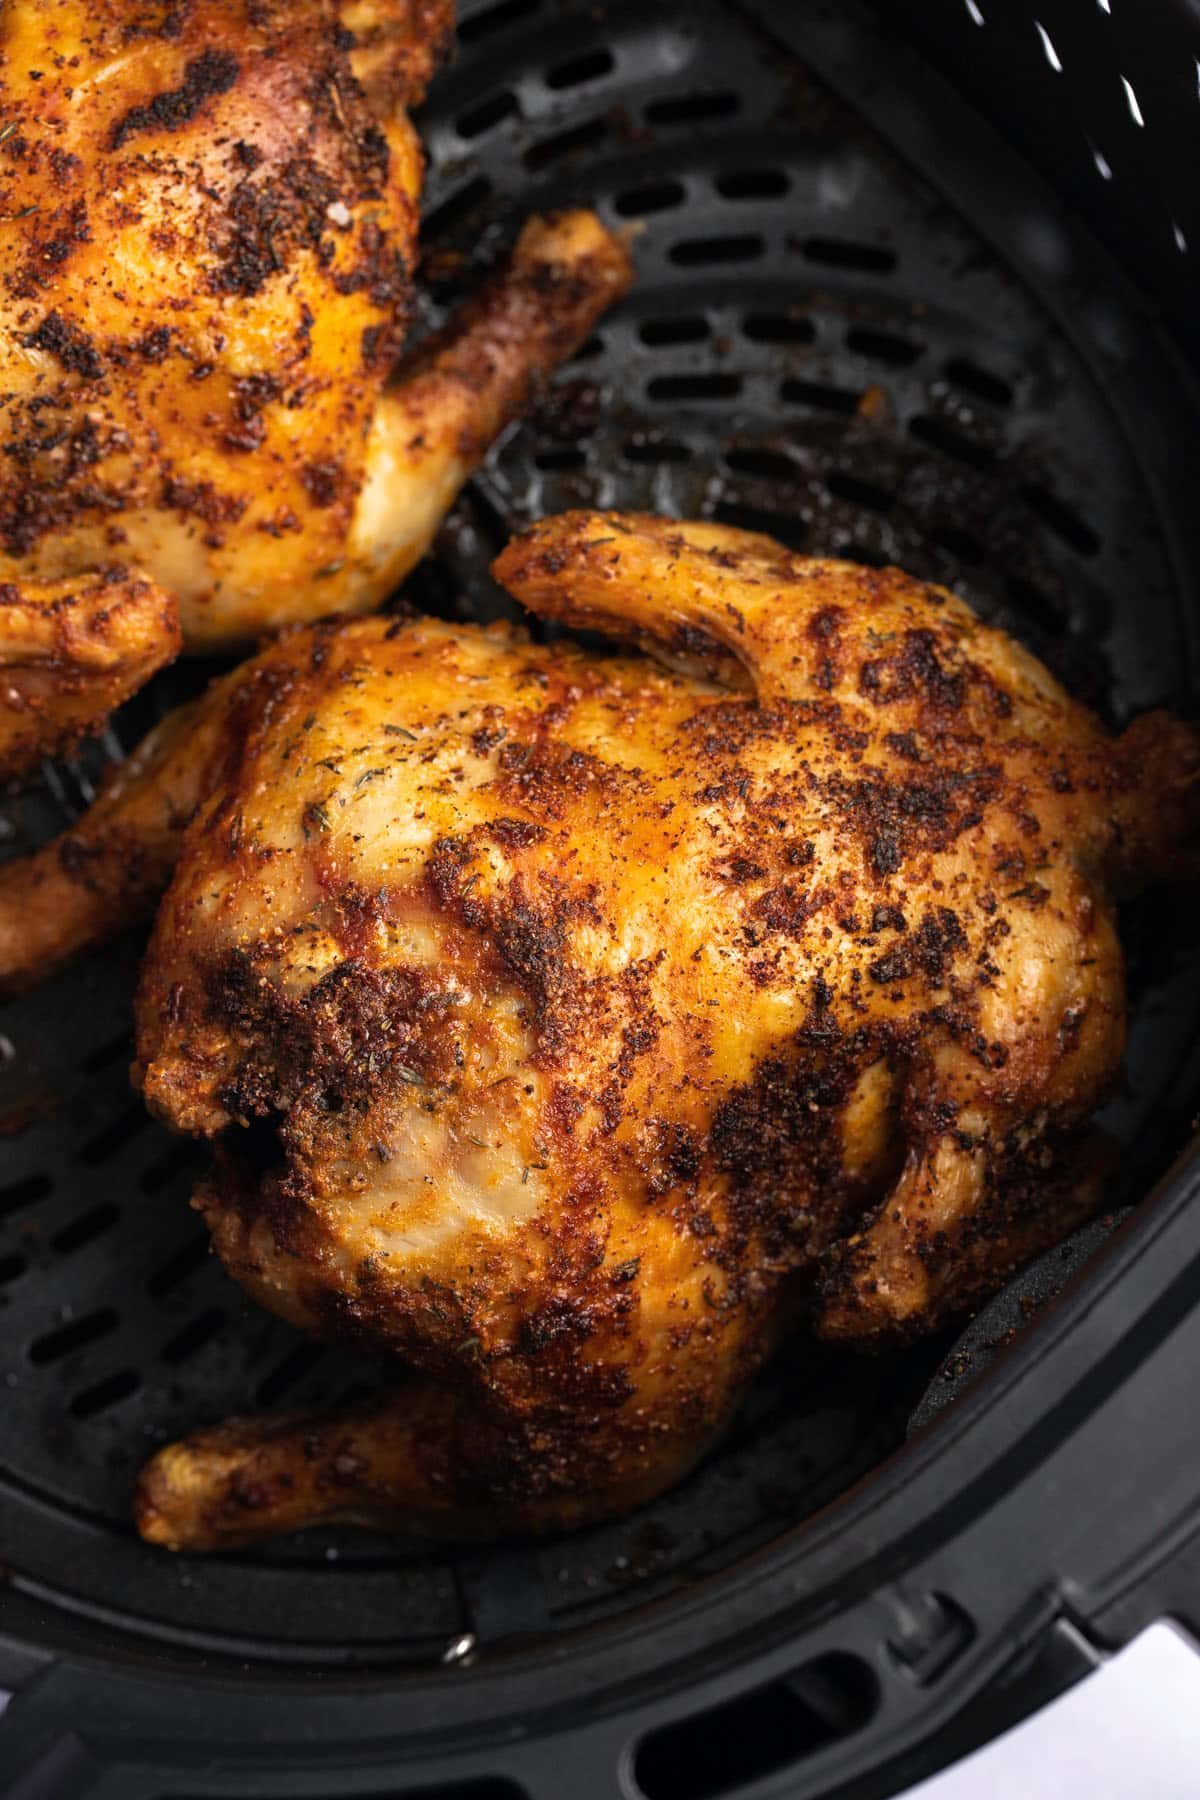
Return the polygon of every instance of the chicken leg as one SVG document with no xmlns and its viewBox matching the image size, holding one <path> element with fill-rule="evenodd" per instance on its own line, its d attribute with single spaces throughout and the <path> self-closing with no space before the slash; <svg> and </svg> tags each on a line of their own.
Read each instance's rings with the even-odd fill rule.
<svg viewBox="0 0 1200 1800">
<path fill-rule="evenodd" d="M 552 1431 L 503 1429 L 449 1388 L 416 1378 L 348 1409 L 232 1419 L 165 1448 L 144 1468 L 135 1496 L 135 1523 L 144 1540 L 167 1548 L 194 1551 L 233 1551 L 281 1534 L 322 1525 L 345 1524 L 461 1542 L 487 1541 L 510 1535 L 572 1530 L 605 1514 L 630 1512 L 685 1476 L 716 1436 L 692 1432 L 669 1447 L 654 1442 L 652 1454 L 627 1450 L 620 1463 L 594 1469 L 604 1488 L 602 1501 L 555 1470 Z"/>
</svg>

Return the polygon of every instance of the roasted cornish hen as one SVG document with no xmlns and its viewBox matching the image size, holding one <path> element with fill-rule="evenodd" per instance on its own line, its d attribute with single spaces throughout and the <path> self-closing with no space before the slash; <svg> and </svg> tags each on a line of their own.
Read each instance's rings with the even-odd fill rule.
<svg viewBox="0 0 1200 1800">
<path fill-rule="evenodd" d="M 543 373 L 574 350 L 630 278 L 626 250 L 586 211 L 529 222 L 508 266 L 442 334 L 396 366 L 412 320 L 422 154 L 406 109 L 418 101 L 451 30 L 451 0 L 192 0 L 178 6 L 119 0 L 23 0 L 0 10 L 0 436 L 0 772 L 13 772 L 79 734 L 177 652 L 180 629 L 192 649 L 246 642 L 270 627 L 375 606 L 420 558 L 461 483 Z"/>
<path fill-rule="evenodd" d="M 162 1451 L 143 1474 L 138 1524 L 152 1541 L 203 1549 L 335 1517 L 470 1535 L 569 1526 L 632 1506 L 681 1476 L 719 1433 L 748 1378 L 794 1321 L 855 1344 L 909 1337 L 967 1308 L 1083 1217 L 1098 1195 L 1085 1127 L 1122 1057 L 1126 1016 L 1113 896 L 1169 871 L 1196 819 L 1200 740 L 1161 713 L 1113 738 L 1026 653 L 951 595 L 898 573 L 793 557 L 769 539 L 705 524 L 582 512 L 544 521 L 500 556 L 497 575 L 540 618 L 612 633 L 658 660 L 413 618 L 303 628 L 284 635 L 159 738 L 61 846 L 0 875 L 3 966 L 10 978 L 108 929 L 176 865 L 146 959 L 137 1011 L 138 1079 L 150 1107 L 175 1128 L 212 1141 L 215 1161 L 196 1197 L 227 1269 L 261 1302 L 304 1328 L 399 1358 L 413 1372 L 381 1400 L 345 1416 L 234 1421 Z"/>
</svg>

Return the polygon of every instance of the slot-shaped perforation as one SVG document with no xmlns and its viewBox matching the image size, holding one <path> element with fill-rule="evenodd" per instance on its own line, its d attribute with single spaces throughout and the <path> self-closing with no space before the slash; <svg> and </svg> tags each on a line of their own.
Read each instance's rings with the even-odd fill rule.
<svg viewBox="0 0 1200 1800">
<path fill-rule="evenodd" d="M 893 332 L 860 326 L 849 329 L 846 335 L 847 346 L 859 355 L 892 368 L 906 368 L 919 361 L 924 352 L 924 344 Z"/>
<path fill-rule="evenodd" d="M 786 171 L 776 168 L 763 169 L 733 169 L 718 175 L 715 182 L 716 191 L 725 199 L 740 201 L 778 200 L 789 192 L 790 184 Z"/>
<path fill-rule="evenodd" d="M 995 406 L 1008 407 L 1012 405 L 1015 397 L 1012 383 L 994 372 L 984 368 L 970 358 L 954 357 L 946 364 L 946 378 L 957 387 L 977 398 Z"/>
<path fill-rule="evenodd" d="M 50 1176 L 44 1173 L 35 1173 L 0 1186 L 0 1219 L 23 1212 L 46 1198 L 53 1190 L 54 1184 Z"/>
<path fill-rule="evenodd" d="M 543 172 L 552 165 L 599 146 L 609 137 L 611 129 L 610 121 L 604 117 L 596 117 L 548 135 L 530 146 L 524 156 L 525 165 L 532 172 Z"/>
<path fill-rule="evenodd" d="M 741 375 L 731 371 L 712 371 L 655 376 L 647 385 L 647 395 L 654 401 L 724 400 L 735 398 L 741 393 L 743 383 Z"/>
<path fill-rule="evenodd" d="M 847 417 L 852 416 L 858 411 L 862 397 L 860 390 L 845 388 L 831 383 L 791 376 L 780 385 L 780 398 L 786 406 L 796 406 L 838 414 Z"/>
<path fill-rule="evenodd" d="M 951 526 L 944 526 L 931 533 L 931 542 L 938 547 L 945 550 L 960 563 L 969 567 L 984 563 L 987 559 L 987 552 L 978 539 L 967 531 Z"/>
<path fill-rule="evenodd" d="M 207 1232 L 202 1232 L 189 1239 L 167 1257 L 146 1279 L 146 1291 L 153 1298 L 159 1299 L 169 1294 L 186 1282 L 207 1262 L 211 1253 L 210 1241 Z"/>
<path fill-rule="evenodd" d="M 143 1104 L 139 1100 L 130 1103 L 109 1123 L 83 1141 L 78 1153 L 80 1163 L 91 1166 L 97 1166 L 115 1158 L 139 1136 L 149 1128 L 151 1122 Z"/>
<path fill-rule="evenodd" d="M 75 1394 L 69 1404 L 69 1410 L 76 1419 L 91 1418 L 110 1409 L 138 1392 L 142 1384 L 136 1369 L 123 1368 L 86 1387 Z"/>
<path fill-rule="evenodd" d="M 545 76 L 547 86 L 553 90 L 559 91 L 596 81 L 612 73 L 617 65 L 611 48 L 598 46 L 557 63 L 548 69 Z"/>
<path fill-rule="evenodd" d="M 770 535 L 795 551 L 803 551 L 810 547 L 807 530 L 801 520 L 729 499 L 717 503 L 711 510 L 712 517 L 719 523 Z"/>
<path fill-rule="evenodd" d="M 29 1348 L 29 1360 L 34 1366 L 56 1363 L 107 1336 L 118 1328 L 119 1316 L 114 1308 L 106 1306 L 65 1322 L 35 1338 Z"/>
<path fill-rule="evenodd" d="M 510 91 L 501 91 L 461 114 L 456 122 L 460 137 L 470 140 L 483 135 L 508 119 L 519 116 L 520 108 L 516 95 Z"/>
<path fill-rule="evenodd" d="M 1066 502 L 1043 486 L 1031 483 L 1023 487 L 1021 495 L 1043 524 L 1059 539 L 1082 556 L 1096 556 L 1100 548 L 1100 537 L 1087 521 Z"/>
<path fill-rule="evenodd" d="M 975 469 L 983 470 L 990 469 L 995 461 L 995 453 L 991 446 L 971 437 L 940 417 L 928 415 L 920 415 L 910 420 L 908 429 L 913 438 L 946 456 Z"/>
<path fill-rule="evenodd" d="M 54 1234 L 51 1240 L 52 1248 L 61 1255 L 69 1254 L 83 1247 L 112 1228 L 120 1220 L 120 1208 L 114 1201 L 102 1201 L 76 1217 Z"/>
<path fill-rule="evenodd" d="M 795 482 L 797 470 L 792 459 L 783 452 L 764 447 L 733 447 L 725 453 L 725 465 L 735 473 L 777 482 Z"/>
<path fill-rule="evenodd" d="M 197 1171 L 204 1159 L 204 1154 L 191 1140 L 173 1140 L 142 1170 L 138 1178 L 138 1187 L 142 1193 L 150 1195 L 157 1194 L 189 1172 Z"/>
<path fill-rule="evenodd" d="M 897 267 L 897 253 L 889 247 L 833 237 L 813 236 L 804 240 L 801 246 L 803 255 L 811 262 L 832 268 L 884 275 L 892 273 Z"/>
<path fill-rule="evenodd" d="M 477 214 L 493 192 L 491 184 L 484 175 L 474 175 L 426 215 L 423 237 L 427 245 L 443 237 L 449 236 L 471 216 Z"/>
<path fill-rule="evenodd" d="M 879 1705 L 879 1680 L 866 1661 L 843 1652 L 829 1652 L 775 1682 L 738 1694 L 646 1735 L 637 1749 L 635 1764 L 638 1792 L 648 1800 L 715 1800 L 763 1777 L 800 1766 L 807 1758 L 864 1728 Z"/>
<path fill-rule="evenodd" d="M 889 490 L 860 476 L 841 469 L 835 469 L 826 476 L 826 487 L 834 497 L 853 506 L 878 515 L 888 515 L 895 504 L 895 495 Z"/>
<path fill-rule="evenodd" d="M 645 321 L 639 327 L 638 334 L 642 343 L 651 348 L 656 348 L 702 342 L 710 335 L 710 326 L 705 318 L 686 315 Z"/>
<path fill-rule="evenodd" d="M 669 127 L 681 125 L 693 125 L 732 118 L 741 111 L 742 101 L 740 95 L 730 90 L 714 90 L 666 97 L 648 104 L 645 112 L 648 124 Z"/>
<path fill-rule="evenodd" d="M 747 338 L 754 342 L 775 345 L 809 345 L 815 340 L 816 332 L 812 319 L 795 313 L 751 312 L 743 318 L 742 329 Z"/>
<path fill-rule="evenodd" d="M 198 1354 L 218 1336 L 226 1322 L 228 1315 L 224 1308 L 212 1306 L 197 1315 L 163 1344 L 160 1354 L 163 1361 L 170 1365 L 183 1364 Z"/>
<path fill-rule="evenodd" d="M 681 206 L 687 198 L 686 188 L 680 181 L 667 179 L 620 191 L 614 198 L 614 210 L 623 217 L 632 218 L 649 216 Z"/>
<path fill-rule="evenodd" d="M 287 1354 L 260 1382 L 255 1395 L 255 1405 L 265 1408 L 276 1406 L 282 1399 L 313 1374 L 327 1354 L 326 1347 L 315 1343 L 301 1342 L 289 1350 Z"/>
<path fill-rule="evenodd" d="M 585 467 L 587 462 L 586 450 L 578 446 L 560 446 L 536 451 L 533 457 L 534 466 L 541 472 L 557 472 L 575 470 Z"/>
<path fill-rule="evenodd" d="M 735 234 L 722 234 L 682 240 L 672 245 L 669 254 L 671 261 L 681 267 L 696 268 L 718 264 L 753 262 L 763 257 L 766 251 L 766 240 L 758 233 Z"/>
</svg>

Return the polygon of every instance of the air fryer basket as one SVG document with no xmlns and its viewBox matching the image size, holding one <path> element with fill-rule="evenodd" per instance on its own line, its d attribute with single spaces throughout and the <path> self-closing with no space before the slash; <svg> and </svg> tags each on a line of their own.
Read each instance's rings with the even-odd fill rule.
<svg viewBox="0 0 1200 1800">
<path fill-rule="evenodd" d="M 683 1488 L 626 1522 L 559 1541 L 465 1552 L 355 1534 L 311 1534 L 252 1556 L 173 1560 L 139 1545 L 126 1518 L 134 1468 L 163 1437 L 237 1410 L 338 1399 L 374 1374 L 256 1311 L 215 1265 L 187 1200 L 198 1154 L 151 1123 L 128 1087 L 129 1004 L 139 945 L 127 943 L 0 1013 L 0 1682 L 16 1692 L 0 1731 L 0 1791 L 33 1796 L 433 1795 L 442 1800 L 533 1800 L 621 1793 L 656 1800 L 833 1789 L 939 1732 L 945 1755 L 971 1695 L 1021 1697 L 1014 1670 L 1061 1679 L 1088 1660 L 1079 1635 L 1062 1635 L 1067 1543 L 1038 1500 L 1050 1457 L 1072 1442 L 1074 1475 L 1120 1499 L 1121 1481 L 1186 1482 L 1187 1452 L 1111 1471 L 1099 1425 L 1188 1322 L 1186 1170 L 1146 1201 L 1185 1142 L 1200 1090 L 1200 935 L 1185 901 L 1157 895 L 1126 918 L 1135 1006 L 1127 1082 L 1103 1118 L 1120 1147 L 1108 1219 L 1020 1280 L 955 1348 L 944 1340 L 872 1362 L 794 1344 L 759 1383 L 728 1442 Z M 1159 318 L 1193 329 L 1199 28 L 1167 0 L 961 0 L 926 0 L 915 28 L 954 86 L 861 0 L 461 0 L 460 51 L 426 106 L 426 313 L 434 324 L 533 209 L 588 200 L 616 222 L 639 222 L 637 287 L 471 483 L 408 592 L 448 617 L 486 617 L 505 606 L 485 568 L 510 531 L 540 513 L 586 503 L 698 514 L 769 530 L 796 548 L 903 566 L 951 585 L 1034 648 L 1113 721 L 1200 692 L 1200 521 L 1191 488 L 1200 460 L 1200 410 Z M 73 764 L 0 812 L 12 852 L 54 831 L 89 794 L 89 767 Z M 115 754 L 198 675 L 173 671 L 117 720 Z M 1028 1334 L 1017 1328 L 1083 1264 L 1085 1279 Z M 976 102 L 1043 164 L 1050 186 L 985 123 Z M 1111 1222 L 1138 1202 L 1130 1225 L 1089 1265 Z M 1017 1338 L 986 1381 L 964 1382 Z M 1158 1370 L 1155 1401 L 1180 1387 Z M 1103 251 L 1067 204 L 1109 239 Z"/>
</svg>

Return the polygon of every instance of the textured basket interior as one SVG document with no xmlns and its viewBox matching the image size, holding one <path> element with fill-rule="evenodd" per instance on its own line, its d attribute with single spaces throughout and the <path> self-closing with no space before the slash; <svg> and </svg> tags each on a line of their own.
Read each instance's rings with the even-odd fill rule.
<svg viewBox="0 0 1200 1800">
<path fill-rule="evenodd" d="M 1124 422 L 1076 349 L 968 224 L 957 217 L 853 114 L 731 7 L 507 0 L 465 8 L 459 53 L 426 107 L 426 313 L 434 324 L 500 252 L 527 211 L 584 200 L 637 229 L 638 285 L 470 485 L 408 593 L 447 617 L 485 617 L 504 607 L 485 570 L 510 530 L 538 513 L 586 503 L 698 514 L 769 530 L 796 548 L 903 566 L 951 585 L 1029 644 L 1114 720 L 1189 691 L 1191 650 L 1165 522 L 1131 450 Z M 0 1461 L 0 1551 L 30 1592 L 182 1642 L 308 1662 L 429 1657 L 465 1630 L 484 1641 L 580 1624 L 729 1564 L 827 1502 L 901 1440 L 944 1344 L 871 1363 L 792 1345 L 754 1392 L 728 1445 L 679 1491 L 631 1521 L 561 1542 L 463 1553 L 350 1534 L 310 1535 L 248 1558 L 172 1560 L 141 1548 L 126 1519 L 134 1468 L 163 1437 L 236 1411 L 333 1400 L 370 1382 L 372 1371 L 306 1341 L 249 1305 L 214 1263 L 187 1200 L 199 1153 L 152 1124 L 128 1087 L 129 1001 L 139 945 L 126 942 L 0 1013 L 0 1375 L 5 1385 Z M 1127 920 L 1136 1006 L 1127 1085 L 1105 1116 L 1122 1149 L 1113 1178 L 1113 1204 L 1143 1190 L 1181 1140 L 1195 1090 L 1200 967 L 1184 909 L 1161 897 L 1140 905 Z M 52 832 L 85 798 L 97 764 L 84 759 L 2 809 L 0 827 L 11 853 Z M 174 670 L 115 723 L 113 754 L 200 676 Z"/>
<path fill-rule="evenodd" d="M 1200 350 L 1200 324 L 1195 303 L 1200 237 L 1200 191 L 1193 176 L 1200 153 L 1198 12 L 1193 0 L 981 0 L 926 0 L 905 19 L 960 87 L 979 101 L 1053 177 L 1060 204 L 1081 211 L 1154 299 L 1194 355 Z"/>
</svg>

